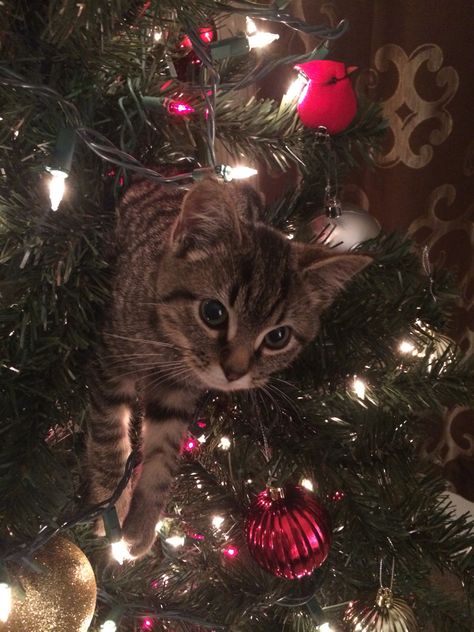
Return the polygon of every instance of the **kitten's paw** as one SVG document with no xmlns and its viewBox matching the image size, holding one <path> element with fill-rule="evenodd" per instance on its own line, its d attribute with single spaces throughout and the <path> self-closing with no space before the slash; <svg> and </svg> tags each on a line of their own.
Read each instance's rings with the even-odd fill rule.
<svg viewBox="0 0 474 632">
<path fill-rule="evenodd" d="M 152 519 L 148 516 L 135 512 L 131 511 L 125 520 L 122 531 L 124 539 L 128 546 L 130 554 L 134 557 L 140 557 L 150 550 L 156 538 L 156 520 Z"/>
</svg>

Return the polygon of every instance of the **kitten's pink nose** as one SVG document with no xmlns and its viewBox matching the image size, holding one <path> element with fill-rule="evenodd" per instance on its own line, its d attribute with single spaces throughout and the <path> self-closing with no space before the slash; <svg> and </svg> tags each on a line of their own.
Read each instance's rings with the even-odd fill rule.
<svg viewBox="0 0 474 632">
<path fill-rule="evenodd" d="M 221 367 L 228 381 L 235 381 L 237 380 L 248 372 L 251 364 L 251 359 L 249 351 L 243 346 L 240 345 L 233 348 L 227 348 L 222 351 L 221 356 Z"/>
<path fill-rule="evenodd" d="M 240 370 L 242 369 L 236 370 L 235 368 L 229 367 L 223 367 L 223 370 L 226 377 L 228 381 L 235 381 L 239 379 L 241 377 L 246 374 L 248 369 L 246 367 L 244 370 Z"/>
</svg>

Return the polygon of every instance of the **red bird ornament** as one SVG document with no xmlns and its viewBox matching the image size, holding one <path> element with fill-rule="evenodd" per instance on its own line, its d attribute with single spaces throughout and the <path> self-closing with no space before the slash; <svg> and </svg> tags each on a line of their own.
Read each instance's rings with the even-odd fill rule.
<svg viewBox="0 0 474 632">
<path fill-rule="evenodd" d="M 297 109 L 302 123 L 309 128 L 325 127 L 330 134 L 336 134 L 347 128 L 354 118 L 357 110 L 357 99 L 349 77 L 358 67 L 351 66 L 346 68 L 345 63 L 328 60 L 314 60 L 294 66 L 308 81 L 302 91 L 298 100 Z"/>
</svg>

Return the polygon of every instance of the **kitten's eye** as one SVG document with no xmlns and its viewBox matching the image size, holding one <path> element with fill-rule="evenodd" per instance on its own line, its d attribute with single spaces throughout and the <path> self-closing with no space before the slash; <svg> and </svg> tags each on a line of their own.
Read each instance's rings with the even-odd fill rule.
<svg viewBox="0 0 474 632">
<path fill-rule="evenodd" d="M 281 349 L 285 347 L 288 343 L 290 339 L 291 335 L 291 328 L 287 326 L 281 326 L 267 333 L 264 338 L 264 343 L 268 348 L 273 349 Z"/>
<path fill-rule="evenodd" d="M 200 306 L 200 315 L 205 324 L 212 328 L 220 328 L 227 322 L 228 316 L 227 310 L 222 303 L 215 299 L 205 299 Z"/>
</svg>

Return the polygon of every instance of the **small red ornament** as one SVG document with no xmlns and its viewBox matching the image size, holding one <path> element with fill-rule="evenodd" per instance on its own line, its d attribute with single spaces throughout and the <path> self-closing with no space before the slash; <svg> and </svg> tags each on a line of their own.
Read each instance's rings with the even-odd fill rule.
<svg viewBox="0 0 474 632">
<path fill-rule="evenodd" d="M 350 80 L 350 75 L 357 67 L 346 67 L 344 63 L 327 60 L 314 60 L 294 66 L 309 80 L 307 84 L 303 89 L 298 101 L 297 108 L 301 121 L 306 127 L 315 128 L 322 126 L 326 128 L 330 134 L 336 134 L 347 128 L 354 118 L 357 110 L 357 99 Z"/>
<path fill-rule="evenodd" d="M 321 566 L 328 556 L 331 540 L 331 533 L 329 517 L 326 511 L 319 503 L 315 496 L 300 486 L 288 485 L 283 488 L 268 488 L 260 493 L 252 503 L 246 523 L 246 534 L 249 550 L 256 562 L 266 570 L 279 577 L 290 579 L 298 579 L 312 574 L 314 570 Z"/>
</svg>

